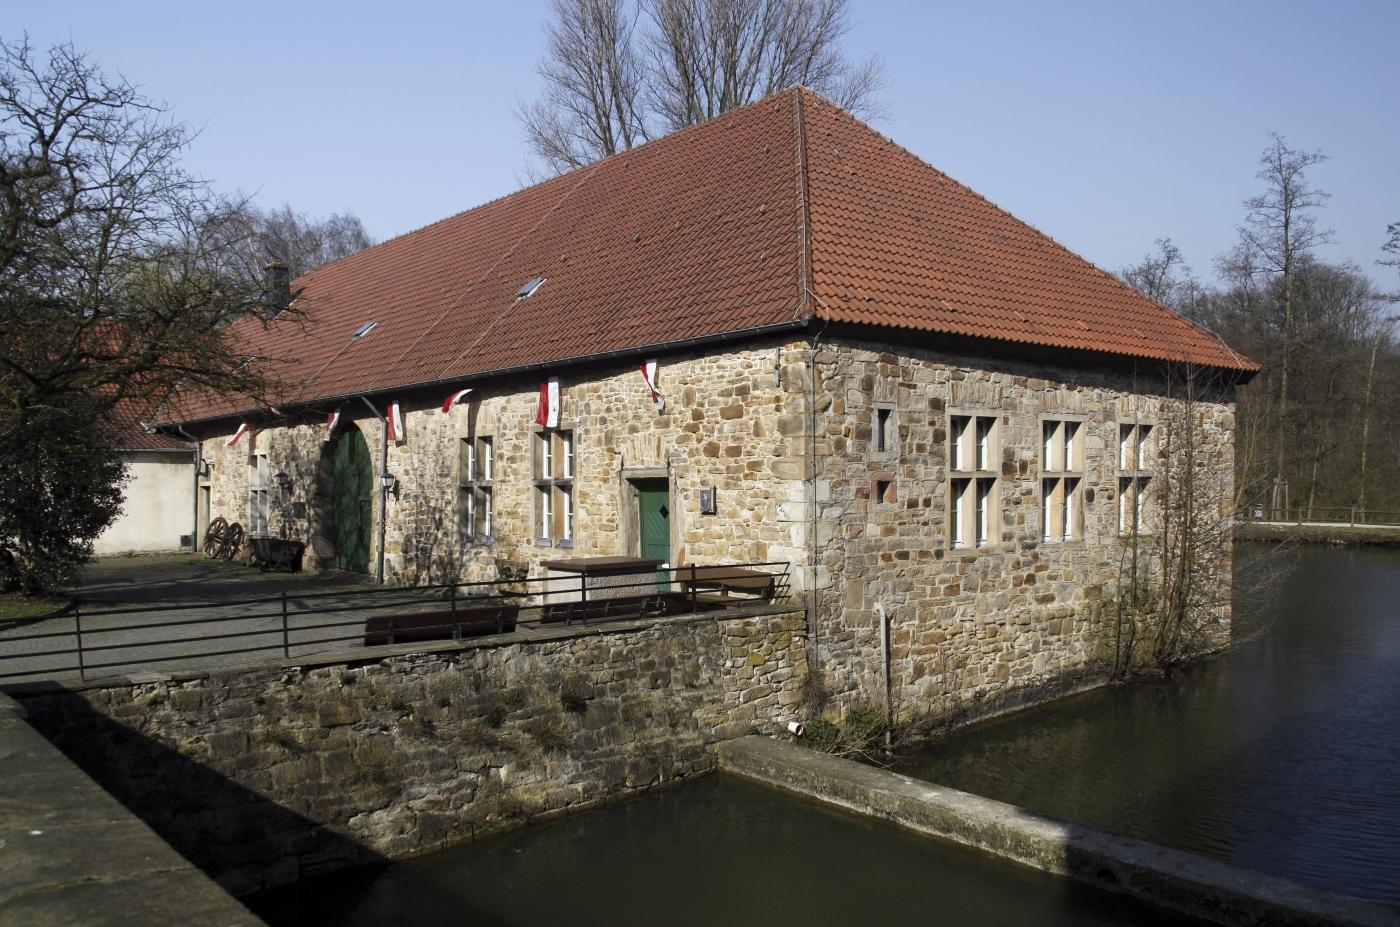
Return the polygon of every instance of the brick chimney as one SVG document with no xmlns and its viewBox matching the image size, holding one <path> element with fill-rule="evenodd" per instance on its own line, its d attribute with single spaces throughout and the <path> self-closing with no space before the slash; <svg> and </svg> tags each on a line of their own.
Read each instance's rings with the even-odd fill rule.
<svg viewBox="0 0 1400 927">
<path fill-rule="evenodd" d="M 264 265 L 265 279 L 263 296 L 266 306 L 267 319 L 273 319 L 288 308 L 292 299 L 290 288 L 290 267 L 281 261 L 271 261 Z"/>
</svg>

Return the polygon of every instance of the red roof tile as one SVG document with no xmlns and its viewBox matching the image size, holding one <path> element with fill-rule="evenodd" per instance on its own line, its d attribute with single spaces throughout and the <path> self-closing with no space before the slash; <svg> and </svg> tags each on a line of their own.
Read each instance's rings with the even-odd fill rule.
<svg viewBox="0 0 1400 927">
<path fill-rule="evenodd" d="M 799 87 L 473 209 L 312 271 L 295 282 L 299 318 L 242 322 L 233 331 L 254 354 L 299 388 L 286 402 L 329 399 L 745 330 L 815 317 L 1249 370 L 1257 368 L 1220 342 L 924 163 L 816 94 Z M 248 402 L 189 397 L 180 416 L 192 420 L 236 412 Z M 547 282 L 530 298 L 515 300 L 520 285 L 539 276 Z M 350 334 L 369 320 L 378 326 L 361 340 Z M 810 214 L 810 243 L 801 228 Z"/>
<path fill-rule="evenodd" d="M 141 397 L 129 397 L 118 402 L 106 415 L 106 421 L 112 429 L 113 439 L 119 450 L 183 451 L 192 453 L 193 445 L 164 434 L 148 430 L 146 426 L 157 417 L 159 411 L 155 402 Z"/>
</svg>

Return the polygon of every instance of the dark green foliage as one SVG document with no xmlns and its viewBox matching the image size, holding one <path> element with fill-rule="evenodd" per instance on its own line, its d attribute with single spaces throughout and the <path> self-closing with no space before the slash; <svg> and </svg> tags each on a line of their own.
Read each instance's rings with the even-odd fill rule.
<svg viewBox="0 0 1400 927">
<path fill-rule="evenodd" d="M 841 729 L 835 724 L 822 718 L 816 718 L 805 723 L 805 729 L 802 740 L 803 744 L 815 750 L 822 752 L 834 752 L 841 738 Z"/>
<path fill-rule="evenodd" d="M 0 581 L 5 589 L 37 594 L 72 583 L 78 567 L 91 556 L 94 538 L 113 522 L 121 506 L 125 467 L 106 436 L 82 416 L 47 415 L 28 431 L 0 440 Z"/>
</svg>

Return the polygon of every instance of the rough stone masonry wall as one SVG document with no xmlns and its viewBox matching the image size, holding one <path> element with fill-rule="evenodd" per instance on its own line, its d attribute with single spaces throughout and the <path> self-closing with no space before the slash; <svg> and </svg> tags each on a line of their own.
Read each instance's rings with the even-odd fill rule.
<svg viewBox="0 0 1400 927">
<path fill-rule="evenodd" d="M 1156 421 L 1156 439 L 1150 446 L 1155 492 L 1164 488 L 1168 469 L 1164 444 L 1168 421 L 1183 411 L 1177 394 L 1151 371 L 1142 375 L 1003 360 L 993 361 L 866 342 L 847 342 L 824 348 L 814 357 L 819 375 L 817 466 L 820 661 L 838 706 L 858 698 L 884 704 L 878 605 L 889 615 L 892 703 L 905 720 L 957 722 L 1039 700 L 1103 679 L 1108 642 L 1105 604 L 1115 593 L 1125 550 L 1118 528 L 1118 426 L 1122 421 Z M 995 415 L 1000 422 L 999 497 L 990 545 L 976 550 L 949 549 L 948 415 L 954 410 Z M 1083 539 L 1054 543 L 1042 540 L 1040 497 L 1041 420 L 1061 414 L 1084 421 Z M 1202 464 L 1203 517 L 1227 527 L 1232 513 L 1233 404 L 1228 390 L 1216 390 L 1212 398 L 1194 403 Z M 1216 594 L 1209 620 L 1213 643 L 1228 635 L 1230 582 L 1227 546 L 1208 584 Z M 872 433 L 877 402 L 893 407 L 897 429 L 896 449 L 884 456 L 875 453 Z M 875 499 L 872 487 L 876 477 L 894 480 L 893 501 Z"/>
<path fill-rule="evenodd" d="M 530 564 L 535 576 L 541 559 L 637 553 L 629 476 L 660 475 L 671 479 L 671 563 L 805 562 L 807 524 L 800 511 L 807 491 L 802 345 L 776 338 L 661 357 L 657 380 L 667 404 L 658 414 L 634 361 L 572 375 L 561 371 L 561 427 L 575 430 L 575 537 L 571 543 L 537 544 L 533 529 L 534 495 L 533 437 L 539 378 L 480 385 L 447 415 L 441 413 L 442 394 L 402 398 L 407 440 L 389 447 L 388 468 L 401 485 L 388 504 L 386 576 L 395 583 L 441 582 L 451 577 L 493 579 L 497 557 Z M 321 559 L 334 552 L 314 524 L 328 490 L 322 461 L 333 445 L 324 442 L 323 411 L 314 421 L 274 423 L 227 449 L 224 436 L 204 441 L 204 455 L 213 462 L 210 515 L 247 523 L 250 456 L 254 448 L 268 448 L 271 471 L 288 473 L 292 491 L 272 490 L 270 534 L 312 541 Z M 491 436 L 495 447 L 495 529 L 493 542 L 462 544 L 457 523 L 461 440 L 474 435 Z M 378 473 L 381 425 L 358 400 L 344 404 L 341 428 L 359 427 Z M 699 488 L 717 489 L 717 514 L 700 515 Z"/>
<path fill-rule="evenodd" d="M 797 613 L 751 617 L 663 619 L 597 629 L 561 629 L 544 640 L 524 641 L 519 636 L 435 645 L 416 655 L 403 645 L 346 662 L 346 655 L 305 663 L 94 684 L 81 690 L 17 695 L 35 726 L 173 846 L 236 894 L 255 891 L 354 863 L 416 854 L 710 770 L 715 742 L 754 732 L 771 733 L 793 714 L 807 676 L 803 616 Z"/>
</svg>

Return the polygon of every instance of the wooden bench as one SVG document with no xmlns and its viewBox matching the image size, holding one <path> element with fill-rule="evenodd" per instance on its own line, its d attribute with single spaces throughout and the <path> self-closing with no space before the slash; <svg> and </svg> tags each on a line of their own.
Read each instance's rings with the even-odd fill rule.
<svg viewBox="0 0 1400 927">
<path fill-rule="evenodd" d="M 456 639 L 515 631 L 520 605 L 513 603 L 500 603 L 484 606 L 459 607 L 455 610 L 443 609 L 426 612 L 369 617 L 365 622 L 364 646 L 369 646 L 420 641 Z"/>
<path fill-rule="evenodd" d="M 769 602 L 776 596 L 778 575 L 745 568 L 718 566 L 698 567 L 683 565 L 676 570 L 675 579 L 693 592 L 697 604 L 728 606 L 756 601 Z"/>
<path fill-rule="evenodd" d="M 572 624 L 647 618 L 675 612 L 670 594 L 654 593 L 642 596 L 590 599 L 586 601 L 573 601 L 549 603 L 540 608 L 539 624 Z"/>
</svg>

